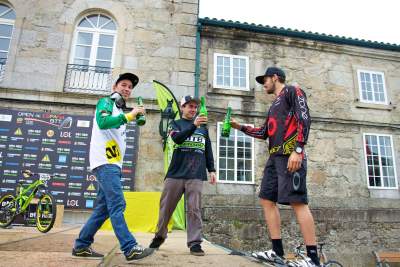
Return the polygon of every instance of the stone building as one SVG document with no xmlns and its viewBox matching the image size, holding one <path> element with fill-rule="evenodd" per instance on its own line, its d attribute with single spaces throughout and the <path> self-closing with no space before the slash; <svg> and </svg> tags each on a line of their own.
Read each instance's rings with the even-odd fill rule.
<svg viewBox="0 0 400 267">
<path fill-rule="evenodd" d="M 219 182 L 216 187 L 207 187 L 204 212 L 207 223 L 207 235 L 213 240 L 233 248 L 249 250 L 269 246 L 260 209 L 257 209 L 257 189 L 268 154 L 267 143 L 242 137 L 241 133 L 235 132 L 228 141 L 220 137 L 217 122 L 222 122 L 227 105 L 232 107 L 234 116 L 240 121 L 260 127 L 265 121 L 266 112 L 272 100 L 255 81 L 255 77 L 264 73 L 267 66 L 279 66 L 286 71 L 287 83 L 297 84 L 305 90 L 311 112 L 312 122 L 307 150 L 308 158 L 308 185 L 311 207 L 317 223 L 317 233 L 320 240 L 326 242 L 328 251 L 350 266 L 365 266 L 372 263 L 371 250 L 398 249 L 400 245 L 400 200 L 398 173 L 399 165 L 399 125 L 400 114 L 397 108 L 400 98 L 400 46 L 290 30 L 265 26 L 205 18 L 199 18 L 199 27 L 201 38 L 200 79 L 200 95 L 207 94 L 209 107 L 213 112 L 214 125 L 210 126 L 215 134 L 216 158 L 218 162 Z M 287 250 L 293 249 L 302 239 L 292 211 L 283 207 L 283 236 Z"/>
<path fill-rule="evenodd" d="M 400 248 L 400 211 L 399 172 L 400 114 L 397 106 L 400 101 L 400 46 L 235 22 L 203 18 L 198 20 L 198 0 L 147 0 L 143 1 L 87 0 L 53 1 L 51 9 L 47 0 L 32 1 L 12 0 L 0 2 L 0 98 L 1 108 L 29 111 L 62 113 L 74 115 L 92 115 L 98 97 L 109 93 L 112 81 L 121 72 L 135 72 L 141 80 L 133 95 L 144 97 L 147 111 L 147 125 L 140 129 L 135 184 L 135 191 L 161 191 L 163 178 L 162 142 L 158 130 L 160 116 L 151 82 L 156 79 L 167 85 L 178 98 L 186 94 L 206 96 L 210 119 L 209 125 L 218 172 L 217 186 L 205 185 L 203 203 L 206 239 L 232 249 L 251 250 L 270 246 L 257 195 L 257 189 L 268 154 L 267 143 L 246 137 L 233 130 L 230 139 L 219 138 L 219 127 L 228 106 L 232 107 L 234 116 L 241 121 L 257 126 L 262 124 L 271 100 L 255 82 L 254 77 L 265 72 L 266 66 L 277 65 L 286 70 L 288 83 L 296 83 L 304 89 L 307 95 L 312 118 L 311 132 L 307 149 L 309 160 L 308 183 L 311 207 L 317 223 L 317 232 L 320 239 L 328 243 L 327 251 L 337 256 L 350 266 L 364 266 L 373 262 L 371 250 L 382 249 L 394 250 Z M 290 209 L 282 207 L 283 232 L 286 249 L 290 250 L 301 241 L 300 232 Z M 70 210 L 67 205 L 65 216 L 66 221 L 83 221 L 83 211 Z"/>
</svg>

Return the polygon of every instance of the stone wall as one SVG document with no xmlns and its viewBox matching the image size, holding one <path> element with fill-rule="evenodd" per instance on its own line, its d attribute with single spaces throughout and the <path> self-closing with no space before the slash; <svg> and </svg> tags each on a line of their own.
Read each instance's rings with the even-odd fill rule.
<svg viewBox="0 0 400 267">
<path fill-rule="evenodd" d="M 338 260 L 345 266 L 375 266 L 372 250 L 383 250 L 396 251 L 400 246 L 400 209 L 342 209 L 322 208 L 312 210 L 316 224 L 316 230 L 319 242 L 325 243 L 324 250 L 329 258 Z M 260 208 L 217 206 L 219 207 L 207 207 L 203 209 L 204 225 L 204 235 L 207 240 L 233 250 L 252 251 L 270 249 L 271 245 Z M 286 253 L 293 253 L 296 246 L 303 242 L 298 225 L 293 213 L 290 209 L 285 208 L 281 210 L 282 226 L 282 236 Z"/>
</svg>

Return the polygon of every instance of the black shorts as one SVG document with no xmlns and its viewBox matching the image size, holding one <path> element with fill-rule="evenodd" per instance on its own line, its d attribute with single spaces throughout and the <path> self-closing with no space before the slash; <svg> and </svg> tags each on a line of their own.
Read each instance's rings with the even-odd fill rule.
<svg viewBox="0 0 400 267">
<path fill-rule="evenodd" d="M 259 197 L 265 199 L 281 204 L 288 205 L 292 203 L 301 203 L 308 204 L 308 200 L 306 183 L 307 163 L 306 159 L 303 160 L 301 168 L 294 173 L 290 173 L 287 169 L 288 156 L 271 156 L 268 160 L 264 170 L 264 174 L 262 179 Z"/>
</svg>

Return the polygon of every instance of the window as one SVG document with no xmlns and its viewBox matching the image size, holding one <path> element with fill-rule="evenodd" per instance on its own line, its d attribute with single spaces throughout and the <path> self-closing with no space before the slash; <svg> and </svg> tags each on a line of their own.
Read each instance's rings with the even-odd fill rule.
<svg viewBox="0 0 400 267">
<path fill-rule="evenodd" d="M 393 146 L 392 142 L 392 138 L 390 135 L 364 134 L 364 139 L 365 159 L 367 172 L 368 182 L 368 186 L 371 188 L 387 188 L 392 189 L 397 188 L 396 170 L 395 167 Z"/>
<path fill-rule="evenodd" d="M 110 18 L 104 15 L 98 14 L 85 16 L 79 23 L 75 31 L 70 63 L 67 68 L 66 78 L 64 87 L 66 91 L 102 94 L 108 94 L 111 87 L 113 59 L 116 41 L 116 35 L 117 31 L 115 22 Z"/>
<path fill-rule="evenodd" d="M 217 88 L 230 89 L 245 90 L 249 90 L 249 59 L 245 56 L 240 56 L 214 53 L 214 87 Z"/>
<path fill-rule="evenodd" d="M 113 53 L 116 35 L 116 25 L 112 19 L 104 15 L 97 14 L 88 16 L 82 19 L 76 28 L 74 50 L 72 64 L 96 66 L 100 67 L 111 68 L 112 64 Z M 96 69 L 101 71 L 101 68 Z"/>
<path fill-rule="evenodd" d="M 11 8 L 3 4 L 0 4 L 0 80 L 4 79 L 3 78 L 5 68 L 8 56 L 9 49 L 13 31 L 14 22 L 16 18 L 15 11 Z"/>
<path fill-rule="evenodd" d="M 361 102 L 380 104 L 388 104 L 386 92 L 386 88 L 384 78 L 384 73 L 380 72 L 366 71 L 362 70 L 358 70 L 359 91 L 360 95 Z"/>
<path fill-rule="evenodd" d="M 254 138 L 247 136 L 242 132 L 235 129 L 231 129 L 230 137 L 228 138 L 221 137 L 222 122 L 219 122 L 218 124 L 217 158 L 218 158 L 217 165 L 218 182 L 239 183 L 248 183 L 246 184 L 254 183 Z"/>
</svg>

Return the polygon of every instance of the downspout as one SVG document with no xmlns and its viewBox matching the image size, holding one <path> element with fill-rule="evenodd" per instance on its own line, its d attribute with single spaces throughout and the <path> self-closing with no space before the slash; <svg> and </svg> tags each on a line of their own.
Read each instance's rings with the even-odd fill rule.
<svg viewBox="0 0 400 267">
<path fill-rule="evenodd" d="M 201 45 L 200 34 L 202 25 L 198 20 L 197 24 L 196 37 L 196 46 L 195 65 L 195 81 L 194 96 L 197 97 L 199 96 L 199 89 L 200 71 L 200 57 Z"/>
</svg>

